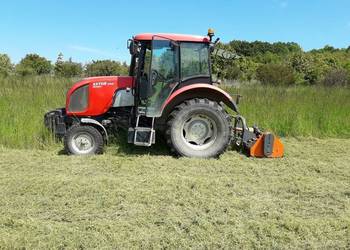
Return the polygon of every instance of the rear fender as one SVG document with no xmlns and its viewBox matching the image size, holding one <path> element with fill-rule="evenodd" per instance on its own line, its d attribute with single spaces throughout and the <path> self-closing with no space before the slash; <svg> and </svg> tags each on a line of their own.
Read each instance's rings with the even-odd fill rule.
<svg viewBox="0 0 350 250">
<path fill-rule="evenodd" d="M 173 93 L 170 96 L 164 104 L 162 108 L 162 117 L 167 117 L 168 115 L 173 109 L 175 107 L 184 101 L 195 98 L 206 98 L 219 103 L 222 102 L 228 106 L 231 109 L 237 113 L 239 113 L 237 105 L 229 94 L 223 90 L 215 86 L 208 84 L 193 84 L 186 86 L 177 90 Z"/>
</svg>

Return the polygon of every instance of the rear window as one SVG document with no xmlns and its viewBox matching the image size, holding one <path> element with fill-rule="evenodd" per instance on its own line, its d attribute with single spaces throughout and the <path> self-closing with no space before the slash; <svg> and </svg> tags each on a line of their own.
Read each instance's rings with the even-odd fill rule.
<svg viewBox="0 0 350 250">
<path fill-rule="evenodd" d="M 68 110 L 71 112 L 81 112 L 85 110 L 87 108 L 88 104 L 88 89 L 89 85 L 88 84 L 81 87 L 74 91 L 70 98 Z"/>
<path fill-rule="evenodd" d="M 186 80 L 186 78 L 199 77 L 206 77 L 210 75 L 209 66 L 209 52 L 207 44 L 199 43 L 193 43 L 185 42 L 180 44 L 181 56 L 181 74 L 182 80 Z"/>
</svg>

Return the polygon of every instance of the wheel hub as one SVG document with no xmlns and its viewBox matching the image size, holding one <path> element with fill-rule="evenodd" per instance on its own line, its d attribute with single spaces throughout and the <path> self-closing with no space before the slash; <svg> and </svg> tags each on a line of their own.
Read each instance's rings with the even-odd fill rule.
<svg viewBox="0 0 350 250">
<path fill-rule="evenodd" d="M 183 126 L 183 138 L 187 144 L 191 147 L 195 149 L 202 149 L 208 147 L 213 143 L 215 139 L 217 134 L 217 130 L 215 122 L 210 118 L 204 115 L 195 115 L 186 121 Z"/>
<path fill-rule="evenodd" d="M 72 145 L 75 149 L 76 150 L 81 153 L 87 153 L 91 151 L 93 149 L 94 145 L 94 141 L 92 137 L 90 135 L 86 134 L 78 134 L 73 138 Z"/>
</svg>

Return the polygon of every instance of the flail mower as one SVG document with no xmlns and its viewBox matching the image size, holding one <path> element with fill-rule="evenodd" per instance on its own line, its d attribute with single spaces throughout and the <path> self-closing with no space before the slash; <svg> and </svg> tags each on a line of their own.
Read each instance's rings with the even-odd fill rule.
<svg viewBox="0 0 350 250">
<path fill-rule="evenodd" d="M 128 40 L 128 46 L 131 56 L 129 76 L 104 76 L 87 78 L 73 85 L 67 94 L 65 108 L 60 108 L 46 113 L 44 117 L 45 125 L 58 137 L 63 139 L 65 149 L 68 154 L 78 155 L 99 154 L 103 152 L 104 145 L 108 142 L 109 136 L 123 129 L 127 131 L 128 142 L 138 146 L 144 146 L 148 147 L 155 143 L 156 133 L 164 136 L 172 152 L 180 156 L 208 158 L 220 156 L 232 143 L 239 149 L 254 157 L 283 157 L 283 146 L 278 137 L 270 133 L 263 133 L 257 127 L 249 128 L 245 120 L 239 113 L 237 105 L 239 101 L 239 95 L 234 99 L 227 93 L 215 85 L 212 74 L 211 65 L 211 56 L 219 39 L 213 41 L 214 33 L 210 28 L 207 36 L 199 36 L 172 34 L 139 34 Z M 232 117 L 224 108 L 232 109 L 237 115 Z"/>
</svg>

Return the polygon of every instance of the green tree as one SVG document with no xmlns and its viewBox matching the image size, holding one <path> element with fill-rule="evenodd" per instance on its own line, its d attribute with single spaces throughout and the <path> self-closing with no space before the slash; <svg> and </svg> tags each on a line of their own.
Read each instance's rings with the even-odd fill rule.
<svg viewBox="0 0 350 250">
<path fill-rule="evenodd" d="M 92 61 L 91 63 L 87 64 L 85 70 L 85 74 L 88 76 L 100 76 L 123 75 L 127 75 L 128 71 L 128 68 L 123 64 L 119 62 L 110 60 L 98 60 L 96 61 Z"/>
<path fill-rule="evenodd" d="M 55 64 L 54 66 L 54 70 L 56 77 L 57 75 L 61 76 L 63 72 L 63 69 L 64 57 L 62 53 L 59 53 Z"/>
<path fill-rule="evenodd" d="M 36 54 L 27 54 L 20 62 L 16 67 L 16 71 L 18 74 L 23 76 L 28 75 L 39 75 L 48 74 L 51 72 L 52 68 L 51 62 L 45 58 L 40 56 Z"/>
<path fill-rule="evenodd" d="M 317 53 L 328 52 L 334 53 L 335 52 L 341 51 L 340 50 L 330 45 L 325 45 L 323 48 L 319 49 L 314 49 L 309 52 L 313 53 Z"/>
<path fill-rule="evenodd" d="M 251 58 L 256 62 L 265 64 L 269 63 L 272 63 L 277 64 L 282 62 L 283 60 L 282 56 L 278 55 L 279 54 L 274 53 L 267 51 L 269 52 L 263 53 L 265 54 L 260 54 L 255 57 Z"/>
<path fill-rule="evenodd" d="M 81 76 L 83 71 L 83 69 L 82 64 L 74 62 L 73 62 L 71 58 L 67 61 L 64 61 L 63 59 L 63 55 L 64 54 L 60 53 L 55 64 L 54 71 L 56 76 L 66 77 L 70 77 Z"/>
<path fill-rule="evenodd" d="M 296 84 L 321 84 L 330 79 L 337 79 L 344 78 L 344 72 L 339 70 L 347 70 L 350 74 L 350 62 L 349 57 L 350 47 L 341 49 L 327 45 L 321 49 L 312 50 L 308 52 L 304 52 L 300 46 L 296 43 L 290 42 L 280 42 L 272 43 L 257 41 L 252 42 L 235 40 L 225 44 L 220 44 L 217 46 L 220 50 L 231 51 L 237 54 L 241 58 L 237 60 L 226 60 L 213 56 L 213 73 L 221 72 L 223 76 L 227 78 L 238 77 L 242 80 L 251 80 L 258 79 L 257 72 L 258 68 L 267 72 L 263 65 L 284 65 L 288 68 L 293 70 L 294 79 Z M 270 80 L 274 83 L 274 77 Z M 271 77 L 277 76 L 272 73 Z M 261 78 L 261 71 L 259 75 Z"/>
<path fill-rule="evenodd" d="M 9 75 L 12 71 L 13 70 L 13 66 L 10 59 L 8 55 L 4 54 L 0 54 L 0 76 L 5 76 Z"/>
<path fill-rule="evenodd" d="M 302 50 L 300 46 L 296 43 L 290 42 L 286 43 L 282 42 L 272 43 L 257 41 L 252 42 L 235 40 L 229 43 L 228 46 L 235 50 L 239 55 L 246 56 L 255 56 L 269 52 L 279 55 L 285 55 L 289 53 L 294 53 L 301 52 Z"/>
</svg>

